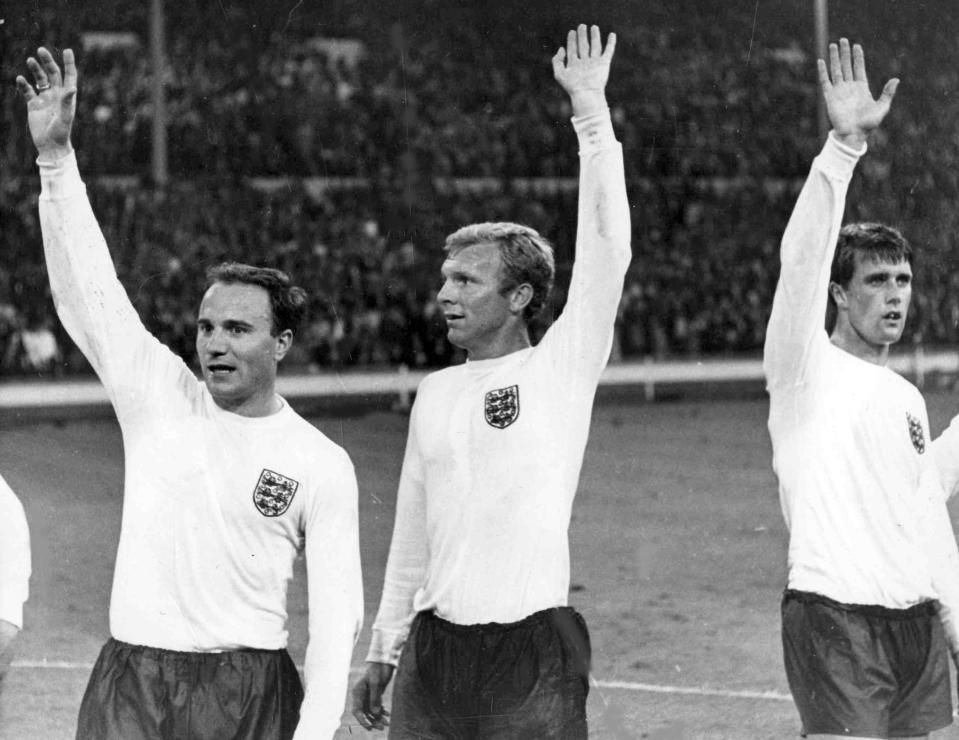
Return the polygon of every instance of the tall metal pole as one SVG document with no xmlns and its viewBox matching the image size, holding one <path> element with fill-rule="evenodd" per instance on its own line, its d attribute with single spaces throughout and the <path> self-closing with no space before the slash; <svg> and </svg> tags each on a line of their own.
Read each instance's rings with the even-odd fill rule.
<svg viewBox="0 0 959 740">
<path fill-rule="evenodd" d="M 154 183 L 159 186 L 167 185 L 169 177 L 167 139 L 167 119 L 164 84 L 166 69 L 164 28 L 164 9 L 163 0 L 151 0 L 151 9 L 149 27 L 151 66 L 153 71 L 152 98 L 153 110 L 152 133 L 152 150 L 151 169 Z"/>
<path fill-rule="evenodd" d="M 828 0 L 814 0 L 814 5 L 816 36 L 816 50 L 817 58 L 828 61 Z M 829 124 L 824 99 L 817 86 L 818 118 L 820 141 L 824 141 L 828 134 Z"/>
</svg>

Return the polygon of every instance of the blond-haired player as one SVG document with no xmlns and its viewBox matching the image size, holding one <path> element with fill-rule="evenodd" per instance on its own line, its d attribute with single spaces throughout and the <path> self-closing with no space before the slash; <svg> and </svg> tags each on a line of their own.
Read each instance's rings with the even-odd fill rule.
<svg viewBox="0 0 959 740">
<path fill-rule="evenodd" d="M 570 97 L 581 162 L 576 258 L 566 307 L 538 345 L 532 347 L 527 323 L 548 298 L 554 272 L 552 248 L 535 230 L 512 223 L 483 223 L 464 227 L 447 238 L 439 301 L 446 317 L 449 340 L 469 353 L 466 364 L 435 372 L 422 382 L 415 401 L 398 494 L 396 518 L 381 603 L 374 627 L 366 673 L 354 687 L 354 714 L 365 727 L 383 727 L 387 720 L 381 697 L 395 670 L 390 738 L 585 738 L 590 643 L 583 618 L 567 605 L 569 581 L 568 529 L 598 381 L 609 355 L 616 313 L 630 256 L 630 222 L 621 146 L 615 137 L 604 93 L 616 38 L 611 35 L 604 50 L 599 28 L 582 26 L 568 34 L 566 46 L 553 57 L 554 76 Z"/>
</svg>

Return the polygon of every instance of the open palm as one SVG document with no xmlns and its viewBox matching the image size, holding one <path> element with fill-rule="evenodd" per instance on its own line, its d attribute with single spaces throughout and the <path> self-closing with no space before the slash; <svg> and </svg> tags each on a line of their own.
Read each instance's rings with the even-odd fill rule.
<svg viewBox="0 0 959 740">
<path fill-rule="evenodd" d="M 849 40 L 841 39 L 840 45 L 830 44 L 829 50 L 830 62 L 828 71 L 824 59 L 818 62 L 820 80 L 829 118 L 833 128 L 840 137 L 853 136 L 864 140 L 867 134 L 878 127 L 888 112 L 899 82 L 895 77 L 888 81 L 878 99 L 873 98 L 869 89 L 862 46 L 856 44 L 850 52 Z"/>
<path fill-rule="evenodd" d="M 568 32 L 566 49 L 560 48 L 552 60 L 554 76 L 567 93 L 571 95 L 580 92 L 603 92 L 608 79 L 611 61 L 615 50 L 616 40 L 615 34 L 609 35 L 605 51 L 603 48 L 600 29 L 595 25 L 588 29 L 584 23 L 576 29 Z"/>
<path fill-rule="evenodd" d="M 34 77 L 36 89 L 21 75 L 16 78 L 17 87 L 27 104 L 29 130 L 35 145 L 40 152 L 69 149 L 70 144 L 70 134 L 76 111 L 77 73 L 73 52 L 69 48 L 63 52 L 64 72 L 63 76 L 50 51 L 40 47 L 36 58 L 30 57 L 26 62 Z"/>
</svg>

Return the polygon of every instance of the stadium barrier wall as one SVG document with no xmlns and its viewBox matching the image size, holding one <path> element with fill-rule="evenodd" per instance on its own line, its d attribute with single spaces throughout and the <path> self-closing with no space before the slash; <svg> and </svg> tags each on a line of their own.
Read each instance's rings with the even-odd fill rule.
<svg viewBox="0 0 959 740">
<path fill-rule="evenodd" d="M 763 378 L 761 359 L 757 357 L 692 360 L 653 360 L 612 363 L 604 370 L 599 388 L 626 390 L 646 401 L 656 401 L 658 388 L 679 386 L 749 383 L 761 389 Z M 376 399 L 387 402 L 396 410 L 408 410 L 419 383 L 429 371 L 400 368 L 394 371 L 328 373 L 278 376 L 277 391 L 300 409 L 314 401 L 333 400 L 348 404 L 362 404 Z M 8 421 L 55 417 L 59 415 L 102 415 L 111 409 L 103 386 L 95 379 L 73 379 L 69 380 L 19 380 L 0 383 L 0 420 Z M 959 349 L 928 351 L 919 345 L 911 351 L 893 354 L 889 367 L 912 379 L 921 389 L 930 375 L 959 376 Z"/>
</svg>

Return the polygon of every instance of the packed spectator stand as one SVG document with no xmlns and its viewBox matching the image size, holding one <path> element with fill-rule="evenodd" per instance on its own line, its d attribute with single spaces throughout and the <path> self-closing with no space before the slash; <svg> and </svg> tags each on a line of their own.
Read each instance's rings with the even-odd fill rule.
<svg viewBox="0 0 959 740">
<path fill-rule="evenodd" d="M 569 24 L 582 20 L 570 4 L 533 1 L 496 17 L 461 5 L 425 0 L 403 6 L 340 1 L 321 12 L 290 4 L 166 6 L 170 183 L 161 187 L 151 182 L 152 74 L 144 9 L 129 3 L 71 15 L 33 7 L 9 14 L 2 26 L 0 117 L 0 374 L 56 374 L 88 371 L 55 319 L 46 279 L 36 205 L 39 185 L 23 109 L 11 83 L 36 45 L 74 46 L 81 74 L 76 145 L 81 168 L 121 279 L 149 328 L 187 359 L 193 355 L 193 326 L 204 269 L 227 258 L 285 268 L 312 294 L 309 318 L 287 365 L 304 371 L 353 366 L 436 366 L 460 359 L 447 342 L 436 300 L 444 235 L 466 222 L 511 219 L 536 227 L 557 247 L 559 278 L 551 313 L 561 310 L 575 239 L 577 155 L 566 104 L 552 82 L 548 60 Z M 778 242 L 810 161 L 820 145 L 810 2 L 786 2 L 768 17 L 760 4 L 678 1 L 667 10 L 636 12 L 625 2 L 611 2 L 598 22 L 619 35 L 617 66 L 609 92 L 616 131 L 626 150 L 628 187 L 633 208 L 634 256 L 621 306 L 615 353 L 622 359 L 755 352 L 761 348 L 778 270 Z M 894 73 L 904 80 L 893 112 L 854 181 L 847 218 L 880 220 L 899 226 L 919 250 L 913 310 L 904 342 L 954 346 L 959 336 L 959 265 L 956 261 L 959 55 L 954 47 L 959 11 L 949 2 L 933 2 L 927 14 L 880 2 L 868 18 L 833 12 L 833 30 L 865 44 L 875 88 Z"/>
</svg>

